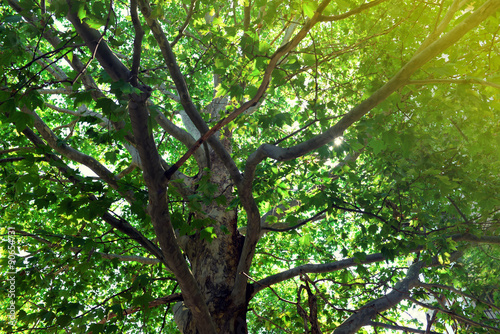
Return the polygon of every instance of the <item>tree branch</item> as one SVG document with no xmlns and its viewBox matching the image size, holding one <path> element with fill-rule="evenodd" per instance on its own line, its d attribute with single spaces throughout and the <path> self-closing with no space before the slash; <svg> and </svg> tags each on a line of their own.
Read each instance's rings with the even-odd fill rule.
<svg viewBox="0 0 500 334">
<path fill-rule="evenodd" d="M 141 11 L 159 46 L 166 64 L 179 96 L 181 105 L 189 117 L 200 133 L 205 133 L 209 131 L 208 126 L 199 113 L 191 98 L 183 75 L 177 63 L 175 56 L 169 43 L 160 25 L 157 20 L 151 17 L 151 9 L 147 0 L 139 0 L 140 7 Z M 225 165 L 235 183 L 241 179 L 240 173 L 236 165 L 231 157 L 222 144 L 217 138 L 213 137 L 208 142 L 216 153 L 221 159 Z M 192 154 L 195 151 L 191 148 L 181 160 L 185 157 L 182 163 L 176 162 L 165 174 L 167 181 Z M 196 146 L 196 149 L 215 132 L 205 135 L 196 142 L 200 144 Z"/>
<path fill-rule="evenodd" d="M 163 114 L 159 113 L 155 119 L 163 130 L 164 130 L 178 140 L 188 148 L 195 144 L 195 139 L 185 130 L 179 127 L 172 122 Z M 196 151 L 194 157 L 200 168 L 203 166 L 207 166 L 208 163 L 204 152 Z"/>
<path fill-rule="evenodd" d="M 82 153 L 66 144 L 61 141 L 43 121 L 36 112 L 23 108 L 23 112 L 24 112 L 32 116 L 34 120 L 34 126 L 52 149 L 73 161 L 83 164 L 89 168 L 114 189 L 118 191 L 130 203 L 134 201 L 134 196 L 131 190 L 126 191 L 120 190 L 118 183 L 118 178 L 104 166 L 92 157 Z"/>
<path fill-rule="evenodd" d="M 450 236 L 452 237 L 454 241 L 465 241 L 473 243 L 483 243 L 500 245 L 500 236 L 482 236 L 480 237 L 469 233 L 465 233 L 463 234 L 457 234 Z"/>
<path fill-rule="evenodd" d="M 71 0 L 66 0 L 69 6 L 69 10 L 67 16 L 68 20 L 72 23 L 76 31 L 96 58 L 100 64 L 115 82 L 121 80 L 127 82 L 131 79 L 131 73 L 128 69 L 117 57 L 111 50 L 103 38 L 105 38 L 98 31 L 92 28 L 86 23 L 81 21 L 73 7 L 73 4 Z"/>
<path fill-rule="evenodd" d="M 410 266 L 407 273 L 406 278 L 398 282 L 395 286 L 393 290 L 384 296 L 376 299 L 366 304 L 341 324 L 332 334 L 348 334 L 355 333 L 362 327 L 370 324 L 372 318 L 376 317 L 380 313 L 395 306 L 404 299 L 408 297 L 409 290 L 417 284 L 420 271 L 425 265 L 425 261 L 420 261 Z"/>
<path fill-rule="evenodd" d="M 419 281 L 418 286 L 422 287 L 430 291 L 434 288 L 436 288 L 450 291 L 456 294 L 476 301 L 484 304 L 491 308 L 492 308 L 496 309 L 500 311 L 500 307 L 494 304 L 487 301 L 466 293 L 462 292 L 462 291 L 457 289 L 452 286 L 450 286 L 439 284 L 427 284 Z"/>
<path fill-rule="evenodd" d="M 156 258 L 148 258 L 140 256 L 112 254 L 108 253 L 96 252 L 94 254 L 99 254 L 102 258 L 111 260 L 112 259 L 117 259 L 124 262 L 136 262 L 144 264 L 156 264 L 160 263 L 160 260 Z M 33 238 L 51 247 L 57 247 L 58 245 L 47 240 L 37 235 L 30 233 L 24 231 L 16 230 L 16 233 L 25 236 Z M 75 253 L 80 253 L 82 250 L 82 248 L 70 247 L 70 250 Z"/>
<path fill-rule="evenodd" d="M 369 323 L 364 326 L 368 326 L 379 327 L 398 331 L 417 333 L 420 334 L 440 334 L 439 332 L 422 330 L 417 329 L 404 326 L 394 325 L 378 322 L 370 321 Z"/>
<path fill-rule="evenodd" d="M 133 58 L 131 76 L 131 81 L 134 86 L 137 86 L 138 84 L 137 76 L 139 72 L 140 63 L 142 48 L 142 40 L 145 33 L 142 27 L 138 16 L 137 9 L 137 0 L 130 0 L 130 9 L 131 17 L 133 25 L 135 32 L 134 44 L 133 49 Z"/>
<path fill-rule="evenodd" d="M 329 22 L 341 20 L 351 16 L 359 13 L 363 11 L 379 4 L 388 0 L 376 0 L 366 3 L 362 4 L 362 5 L 343 14 L 328 16 L 321 15 L 319 20 L 323 22 Z"/>
<path fill-rule="evenodd" d="M 7 163 L 16 161 L 20 161 L 25 159 L 25 157 L 8 157 L 10 158 L 6 158 L 0 159 L 0 164 L 3 163 Z"/>
<path fill-rule="evenodd" d="M 460 315 L 450 310 L 426 304 L 419 301 L 411 297 L 408 297 L 407 299 L 420 306 L 428 309 L 433 310 L 444 313 L 460 322 L 462 322 L 476 327 L 487 328 L 492 330 L 496 332 L 500 332 L 500 328 L 495 327 L 487 325 L 483 323 L 478 322 L 468 318 L 462 315 Z"/>
<path fill-rule="evenodd" d="M 171 295 L 170 296 L 158 298 L 152 301 L 148 302 L 147 308 L 153 308 L 158 306 L 161 305 L 167 304 L 179 301 L 182 301 L 183 299 L 182 295 L 179 293 L 175 293 Z M 125 316 L 135 313 L 143 309 L 143 307 L 132 307 L 127 309 L 122 312 L 122 315 Z M 103 319 L 98 323 L 103 324 L 104 324 L 113 318 L 119 316 L 115 313 L 111 312 L 107 317 Z"/>
<path fill-rule="evenodd" d="M 148 211 L 157 237 L 163 252 L 165 259 L 178 281 L 184 297 L 184 302 L 191 312 L 195 321 L 198 331 L 203 334 L 215 334 L 216 330 L 207 305 L 195 279 L 185 260 L 182 252 L 178 245 L 174 230 L 170 218 L 166 186 L 164 181 L 165 177 L 161 162 L 152 133 L 148 129 L 148 120 L 149 114 L 146 103 L 150 95 L 150 87 L 141 87 L 142 95 L 132 94 L 128 105 L 129 114 L 133 131 L 143 168 L 143 177 L 148 189 L 149 200 Z"/>
<path fill-rule="evenodd" d="M 500 1 L 496 0 L 489 0 L 462 21 L 454 28 L 443 36 L 415 55 L 391 79 L 368 98 L 352 109 L 338 122 L 333 126 L 324 132 L 306 141 L 291 147 L 283 148 L 268 144 L 261 145 L 247 160 L 244 176 L 253 178 L 256 166 L 262 161 L 267 158 L 271 158 L 275 160 L 282 161 L 290 160 L 304 155 L 322 146 L 327 144 L 335 138 L 341 136 L 345 130 L 379 104 L 390 96 L 393 92 L 407 84 L 410 77 L 414 73 L 426 63 L 433 58 L 441 53 L 460 39 L 468 32 L 497 11 L 500 7 Z"/>
<path fill-rule="evenodd" d="M 365 260 L 361 261 L 357 258 L 350 258 L 330 263 L 322 264 L 310 264 L 302 265 L 262 279 L 250 285 L 250 299 L 262 290 L 270 286 L 305 273 L 325 273 L 337 271 L 361 264 L 367 264 L 384 261 L 386 258 L 383 254 L 379 253 L 367 255 Z"/>
<path fill-rule="evenodd" d="M 84 73 L 80 77 L 85 87 L 92 92 L 92 98 L 97 99 L 104 96 L 90 75 L 84 72 L 85 66 L 77 55 L 73 53 L 70 61 L 69 57 L 65 57 L 65 59 L 72 68 L 78 73 Z M 9 4 L 15 11 L 21 15 L 31 24 L 35 27 L 38 25 L 36 24 L 40 19 L 33 15 L 30 15 L 30 11 L 23 8 L 20 5 L 17 0 L 7 0 Z M 61 43 L 61 40 L 57 36 L 59 32 L 52 31 L 52 29 L 46 28 L 42 34 L 47 41 L 48 41 L 56 50 Z"/>
<path fill-rule="evenodd" d="M 444 17 L 439 24 L 435 29 L 424 41 L 416 52 L 417 53 L 421 51 L 433 42 L 442 34 L 449 24 L 458 9 L 460 8 L 461 4 L 460 5 L 461 0 L 454 0 Z"/>
<path fill-rule="evenodd" d="M 262 279 L 251 285 L 251 292 L 250 299 L 259 292 L 265 288 L 299 275 L 302 273 L 323 273 L 336 271 L 360 264 L 367 264 L 386 260 L 386 257 L 381 253 L 377 253 L 373 254 L 367 255 L 365 260 L 361 261 L 357 258 L 350 258 L 330 263 L 322 264 L 309 264 L 296 267 Z M 478 237 L 471 234 L 456 234 L 446 237 L 456 241 L 467 241 L 475 243 L 489 243 L 500 244 L 500 237 L 492 236 L 488 236 Z M 413 253 L 423 250 L 422 246 L 408 251 L 408 253 Z M 454 256 L 456 257 L 460 253 L 456 252 Z"/>
<path fill-rule="evenodd" d="M 196 4 L 197 0 L 191 0 L 190 8 L 189 9 L 185 20 L 183 24 L 179 27 L 177 36 L 174 39 L 170 45 L 172 49 L 177 43 L 183 35 L 184 31 L 188 25 L 194 12 L 194 8 Z"/>
<path fill-rule="evenodd" d="M 240 196 L 241 202 L 247 214 L 247 233 L 238 265 L 237 270 L 238 273 L 232 293 L 233 301 L 238 305 L 242 305 L 246 298 L 245 294 L 248 278 L 240 273 L 248 273 L 255 253 L 255 247 L 259 239 L 261 230 L 260 223 L 260 214 L 252 193 L 252 188 L 254 177 L 254 170 L 247 174 L 246 171 L 243 178 L 237 185 L 238 192 Z M 314 15 L 303 27 L 291 41 L 277 50 L 271 58 L 267 67 L 264 73 L 262 81 L 255 96 L 250 100 L 244 103 L 226 118 L 221 120 L 208 132 L 201 138 L 198 142 L 208 136 L 233 120 L 239 115 L 249 108 L 257 104 L 266 91 L 271 79 L 272 73 L 280 59 L 296 47 L 318 21 L 319 17 L 323 11 L 330 2 L 330 0 L 324 0 L 319 5 Z"/>
<path fill-rule="evenodd" d="M 221 120 L 207 132 L 206 130 L 199 132 L 204 134 L 189 151 L 185 153 L 167 173 L 167 177 L 185 163 L 195 150 L 197 150 L 204 141 L 208 140 L 211 145 L 212 135 L 226 125 L 233 121 L 241 114 L 250 108 L 257 105 L 267 89 L 271 79 L 274 70 L 279 60 L 285 55 L 295 48 L 299 43 L 307 34 L 315 24 L 319 21 L 319 17 L 331 0 L 324 0 L 319 6 L 312 18 L 308 21 L 292 40 L 281 47 L 273 54 L 264 73 L 262 81 L 253 98 L 243 104 L 229 115 Z M 239 184 L 240 178 L 233 178 L 234 182 Z M 191 116 L 187 109 L 186 111 L 191 118 Z M 182 100 L 182 94 L 180 94 L 181 98 Z"/>
<path fill-rule="evenodd" d="M 500 84 L 495 83 L 477 79 L 425 79 L 421 80 L 412 80 L 407 83 L 413 85 L 446 84 L 476 84 L 485 86 L 489 86 L 495 88 L 500 89 Z"/>
<path fill-rule="evenodd" d="M 136 241 L 154 256 L 161 260 L 167 267 L 170 270 L 167 263 L 165 261 L 161 250 L 153 243 L 143 235 L 128 222 L 122 218 L 118 219 L 108 212 L 106 212 L 101 218 L 110 225 Z M 74 171 L 69 167 L 57 156 L 50 153 L 45 154 L 47 160 L 57 162 L 57 167 L 61 173 L 67 177 L 71 182 L 79 187 L 82 187 L 82 183 L 78 179 L 74 177 Z M 36 147 L 41 148 L 45 147 L 43 140 L 38 137 L 31 129 L 25 128 L 22 132 Z M 96 197 L 90 194 L 89 199 L 92 201 L 96 201 Z"/>
<path fill-rule="evenodd" d="M 299 227 L 304 225 L 312 221 L 315 221 L 320 220 L 325 218 L 326 216 L 327 209 L 326 209 L 319 212 L 312 217 L 307 219 L 305 219 L 298 223 L 292 226 L 285 224 L 289 226 L 277 227 L 275 223 L 271 226 L 267 225 L 263 225 L 260 229 L 265 230 L 277 232 L 285 232 L 296 229 Z"/>
</svg>

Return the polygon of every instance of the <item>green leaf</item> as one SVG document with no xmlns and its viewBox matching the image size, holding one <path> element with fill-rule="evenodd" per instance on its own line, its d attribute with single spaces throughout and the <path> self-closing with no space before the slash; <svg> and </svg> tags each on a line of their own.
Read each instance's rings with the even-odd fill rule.
<svg viewBox="0 0 500 334">
<path fill-rule="evenodd" d="M 312 18 L 315 12 L 316 8 L 315 9 L 316 5 L 313 1 L 305 1 L 302 6 L 304 13 L 304 14 L 310 18 Z"/>
<path fill-rule="evenodd" d="M 57 317 L 56 322 L 56 324 L 62 327 L 64 327 L 68 325 L 72 320 L 72 317 L 68 315 L 64 314 L 62 315 Z"/>
<path fill-rule="evenodd" d="M 200 238 L 203 240 L 210 242 L 215 238 L 218 236 L 216 235 L 218 234 L 214 233 L 214 227 L 207 227 L 200 231 Z"/>
<path fill-rule="evenodd" d="M 31 115 L 25 114 L 27 113 L 19 112 L 15 111 L 9 115 L 9 120 L 13 123 L 15 124 L 16 129 L 18 132 L 22 132 L 26 127 L 32 127 L 34 121 Z"/>
<path fill-rule="evenodd" d="M 20 15 L 8 15 L 4 17 L 3 18 L 2 20 L 6 23 L 16 23 L 22 21 L 22 16 Z"/>
<path fill-rule="evenodd" d="M 356 252 L 353 254 L 356 263 L 361 263 L 366 260 L 366 258 L 367 254 L 364 252 Z"/>
</svg>

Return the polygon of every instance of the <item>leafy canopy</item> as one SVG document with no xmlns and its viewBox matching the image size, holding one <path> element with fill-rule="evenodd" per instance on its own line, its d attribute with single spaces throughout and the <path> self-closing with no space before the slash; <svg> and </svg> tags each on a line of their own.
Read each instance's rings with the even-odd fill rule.
<svg viewBox="0 0 500 334">
<path fill-rule="evenodd" d="M 240 321 L 249 333 L 321 332 L 348 333 L 415 329 L 459 333 L 500 331 L 499 255 L 500 199 L 500 111 L 499 1 L 406 0 L 342 1 L 249 0 L 241 1 L 63 1 L 4 0 L 0 6 L 0 202 L 3 242 L 2 265 L 4 279 L 15 276 L 15 299 L 4 285 L 0 307 L 6 311 L 12 300 L 17 313 L 14 318 L 3 312 L 0 327 L 7 332 L 73 333 L 160 332 L 235 332 Z M 193 318 L 177 317 L 174 304 L 183 301 Z M 16 262 L 8 262 L 14 246 Z"/>
</svg>

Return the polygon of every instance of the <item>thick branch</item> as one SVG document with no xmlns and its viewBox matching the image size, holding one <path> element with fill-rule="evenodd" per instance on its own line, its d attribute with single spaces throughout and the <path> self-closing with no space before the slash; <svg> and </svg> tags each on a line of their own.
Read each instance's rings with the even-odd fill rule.
<svg viewBox="0 0 500 334">
<path fill-rule="evenodd" d="M 237 270 L 239 274 L 236 278 L 235 284 L 232 292 L 232 296 L 236 305 L 241 305 L 245 299 L 245 293 L 247 282 L 247 276 L 240 273 L 248 273 L 255 253 L 255 247 L 260 237 L 260 214 L 252 193 L 252 187 L 254 178 L 254 174 L 252 171 L 249 175 L 245 174 L 243 179 L 238 185 L 238 192 L 243 206 L 247 214 L 247 223 L 248 229 Z M 233 112 L 226 118 L 222 120 L 200 139 L 198 143 L 212 132 L 216 131 L 233 120 L 239 115 L 251 107 L 257 104 L 267 89 L 274 69 L 279 60 L 296 47 L 318 21 L 321 14 L 326 7 L 330 2 L 330 0 L 324 0 L 318 7 L 312 18 L 306 22 L 304 26 L 291 41 L 280 48 L 274 53 L 264 73 L 262 82 L 253 98 L 242 105 Z"/>
<path fill-rule="evenodd" d="M 117 57 L 111 50 L 104 40 L 104 37 L 97 30 L 90 28 L 87 23 L 81 21 L 73 7 L 72 0 L 67 0 L 70 9 L 69 10 L 67 16 L 68 20 L 73 24 L 78 34 L 83 40 L 92 53 L 110 76 L 115 81 L 121 80 L 127 82 L 131 79 L 131 73 L 128 69 Z"/>
<path fill-rule="evenodd" d="M 130 7 L 131 17 L 135 32 L 134 46 L 133 51 L 133 59 L 131 75 L 132 84 L 135 86 L 138 84 L 137 77 L 139 71 L 140 63 L 142 48 L 142 41 L 144 34 L 145 34 L 138 17 L 137 8 L 137 0 L 131 0 Z"/>
<path fill-rule="evenodd" d="M 327 144 L 335 138 L 342 135 L 346 129 L 391 95 L 395 91 L 408 83 L 409 77 L 430 60 L 441 53 L 460 39 L 469 31 L 474 28 L 500 8 L 500 1 L 496 0 L 489 0 L 466 18 L 454 28 L 420 52 L 415 54 L 406 65 L 402 67 L 398 73 L 390 80 L 368 98 L 352 109 L 337 123 L 325 132 L 297 145 L 287 148 L 283 148 L 268 144 L 263 145 L 253 154 L 249 157 L 245 171 L 245 177 L 253 177 L 256 166 L 264 159 L 269 158 L 280 161 L 290 160 L 304 155 L 322 146 Z"/>
<path fill-rule="evenodd" d="M 151 254 L 166 264 L 161 251 L 158 247 L 143 235 L 128 222 L 123 219 L 119 219 L 107 212 L 102 217 L 104 221 L 131 238 L 135 240 L 147 250 Z M 82 183 L 74 177 L 74 171 L 69 167 L 57 156 L 53 154 L 47 153 L 46 157 L 49 161 L 53 161 L 57 162 L 57 167 L 61 173 L 67 177 L 71 182 L 79 187 L 83 187 Z M 22 132 L 36 147 L 41 148 L 45 147 L 45 143 L 29 128 L 25 128 Z M 92 195 L 88 198 L 93 201 L 98 200 Z"/>
<path fill-rule="evenodd" d="M 466 233 L 464 234 L 457 234 L 450 236 L 452 237 L 454 241 L 465 241 L 473 243 L 480 243 L 495 244 L 500 245 L 500 237 L 498 236 L 482 236 L 480 237 L 472 234 Z"/>
<path fill-rule="evenodd" d="M 200 133 L 205 133 L 209 130 L 207 125 L 199 113 L 191 98 L 183 75 L 177 63 L 176 58 L 168 41 L 160 25 L 156 19 L 151 18 L 151 9 L 146 0 L 139 0 L 140 8 L 160 48 L 171 77 L 174 82 L 177 91 L 179 95 L 181 105 L 189 117 Z M 229 153 L 225 149 L 222 144 L 217 138 L 213 137 L 208 142 L 216 153 L 224 163 L 234 181 L 237 182 L 241 179 L 240 173 Z M 174 172 L 178 170 L 181 165 L 178 161 L 174 166 L 172 166 L 166 174 L 168 180 Z M 214 132 L 207 136 L 205 134 L 202 141 L 200 138 L 197 142 L 201 143 L 196 148 L 200 146 L 203 141 L 207 140 Z M 190 154 L 184 159 L 184 163 L 195 150 L 189 149 Z"/>
<path fill-rule="evenodd" d="M 89 168 L 114 189 L 119 191 L 125 199 L 126 199 L 130 202 L 134 202 L 134 197 L 132 191 L 122 192 L 118 184 L 118 180 L 113 173 L 91 156 L 84 154 L 64 143 L 60 140 L 35 112 L 25 109 L 23 111 L 32 116 L 34 120 L 34 125 L 35 127 L 46 141 L 51 148 L 62 155 L 71 160 L 83 164 Z"/>
<path fill-rule="evenodd" d="M 393 290 L 386 295 L 370 302 L 365 305 L 354 314 L 352 315 L 337 328 L 333 333 L 336 334 L 348 334 L 355 333 L 363 326 L 370 324 L 371 320 L 380 313 L 395 306 L 404 299 L 408 297 L 409 290 L 417 284 L 420 271 L 425 265 L 425 261 L 420 261 L 410 266 L 406 278 L 396 284 Z"/>
<path fill-rule="evenodd" d="M 325 273 L 337 271 L 361 264 L 367 264 L 384 261 L 386 257 L 380 253 L 373 254 L 367 255 L 365 260 L 361 261 L 356 258 L 350 258 L 330 263 L 322 264 L 308 264 L 296 267 L 271 276 L 267 277 L 252 284 L 250 299 L 262 290 L 270 286 L 297 276 L 304 273 Z"/>
<path fill-rule="evenodd" d="M 177 279 L 184 297 L 184 301 L 192 313 L 199 333 L 215 334 L 216 330 L 207 306 L 195 279 L 186 262 L 177 242 L 174 230 L 170 219 L 167 194 L 164 179 L 164 171 L 161 164 L 161 160 L 156 147 L 153 136 L 148 129 L 148 120 L 149 114 L 146 104 L 150 92 L 147 87 L 142 87 L 143 92 L 140 96 L 132 94 L 129 104 L 129 113 L 134 135 L 137 141 L 137 146 L 143 166 L 143 176 L 148 189 L 149 201 L 148 209 L 155 231 L 166 261 Z"/>
</svg>

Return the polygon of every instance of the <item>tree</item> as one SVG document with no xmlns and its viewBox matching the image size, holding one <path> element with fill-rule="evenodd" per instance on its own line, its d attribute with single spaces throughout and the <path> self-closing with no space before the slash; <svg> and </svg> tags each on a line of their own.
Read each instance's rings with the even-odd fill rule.
<svg viewBox="0 0 500 334">
<path fill-rule="evenodd" d="M 499 0 L 304 1 L 154 1 L 3 0 L 0 10 L 1 193 L 2 227 L 9 245 L 19 251 L 16 261 L 9 262 L 9 247 L 3 247 L 4 278 L 15 277 L 15 289 L 3 288 L 2 309 L 15 304 L 15 320 L 3 315 L 1 326 L 6 332 L 72 333 L 158 332 L 205 333 L 345 333 L 400 330 L 418 333 L 500 332 L 499 260 L 500 228 L 500 114 Z M 413 318 L 418 310 L 428 311 L 426 322 Z"/>
</svg>

